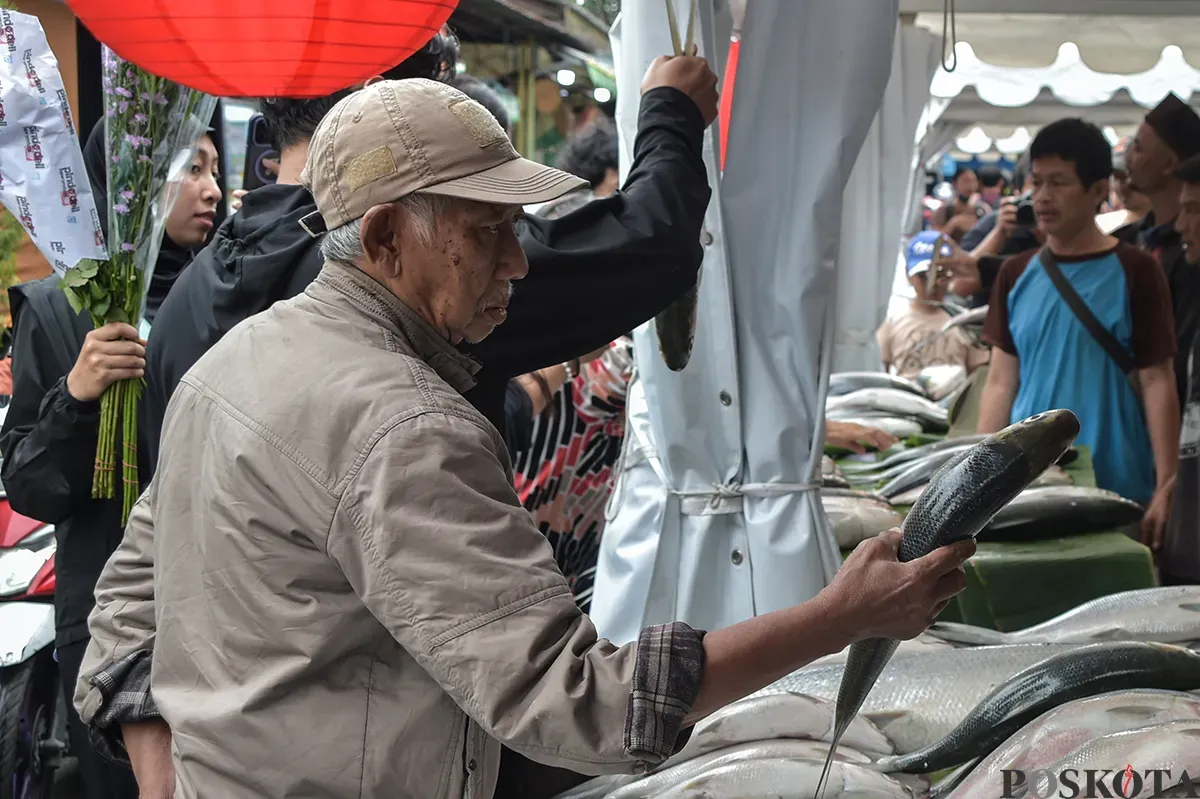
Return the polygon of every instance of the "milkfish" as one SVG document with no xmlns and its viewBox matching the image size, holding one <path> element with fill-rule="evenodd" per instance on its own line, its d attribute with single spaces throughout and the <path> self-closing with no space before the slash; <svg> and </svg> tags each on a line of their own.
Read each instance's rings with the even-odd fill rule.
<svg viewBox="0 0 1200 799">
<path fill-rule="evenodd" d="M 876 492 L 889 501 L 906 491 L 929 483 L 934 475 L 943 465 L 957 457 L 971 447 L 945 449 L 922 459 L 905 465 L 904 469 L 893 477 Z"/>
<path fill-rule="evenodd" d="M 677 762 L 675 757 L 644 778 L 635 778 L 604 795 L 604 799 L 651 799 L 666 791 L 716 768 L 751 760 L 774 759 L 803 759 L 819 763 L 825 752 L 825 746 L 818 741 L 781 739 L 753 741 Z M 869 765 L 874 761 L 866 755 L 850 749 L 838 753 L 840 761 L 860 765 Z"/>
<path fill-rule="evenodd" d="M 673 371 L 682 371 L 690 361 L 695 335 L 698 305 L 699 275 L 696 283 L 684 294 L 655 316 L 655 327 L 661 353 L 665 363 Z"/>
<path fill-rule="evenodd" d="M 1018 673 L 1054 655 L 1077 649 L 1078 645 L 1040 644 L 917 651 L 914 641 L 923 643 L 924 635 L 913 641 L 903 641 L 863 704 L 860 716 L 873 724 L 894 746 L 897 753 L 912 752 L 939 741 L 952 731 L 989 693 Z M 845 671 L 846 654 L 797 670 L 753 695 L 757 697 L 784 692 L 798 693 L 835 703 Z"/>
<path fill-rule="evenodd" d="M 834 728 L 834 706 L 829 700 L 796 693 L 785 692 L 749 697 L 730 704 L 698 723 L 685 746 L 671 761 L 678 762 L 730 746 L 757 741 L 776 739 L 803 739 L 828 742 Z M 890 754 L 895 751 L 890 741 L 868 719 L 858 718 L 853 721 L 845 736 L 847 745 L 857 751 L 876 754 Z"/>
<path fill-rule="evenodd" d="M 1036 415 L 1005 428 L 951 459 L 932 478 L 928 487 L 905 518 L 898 555 L 900 561 L 907 562 L 924 556 L 938 548 L 976 535 L 998 511 L 1067 450 L 1080 430 L 1079 421 L 1070 410 L 1058 409 Z M 848 727 L 898 646 L 899 640 L 874 638 L 857 641 L 851 648 L 838 696 L 836 726 L 827 763 L 831 762 L 842 732 Z"/>
<path fill-rule="evenodd" d="M 775 758 L 748 760 L 714 768 L 658 794 L 655 799 L 741 799 L 769 797 L 773 799 L 814 799 L 819 782 L 830 784 L 830 796 L 858 799 L 911 799 L 912 793 L 901 781 L 863 766 L 846 762 L 831 762 L 828 773 L 823 772 L 821 760 Z"/>
<path fill-rule="evenodd" d="M 885 388 L 901 390 L 923 397 L 925 393 L 919 385 L 913 381 L 883 372 L 843 372 L 830 374 L 828 396 L 834 397 L 852 393 L 861 389 L 876 388 Z"/>
<path fill-rule="evenodd" d="M 949 364 L 926 367 L 918 374 L 917 381 L 925 392 L 927 397 L 936 402 L 946 398 L 965 383 L 968 375 L 966 369 L 961 365 Z"/>
<path fill-rule="evenodd" d="M 846 395 L 829 397 L 826 402 L 827 418 L 835 418 L 834 413 L 850 413 L 857 415 L 876 413 L 881 415 L 913 418 L 920 423 L 926 432 L 945 432 L 948 428 L 948 412 L 922 395 L 894 388 L 868 388 L 858 390 Z"/>
<path fill-rule="evenodd" d="M 987 316 L 988 306 L 981 306 L 955 315 L 942 326 L 939 333 L 944 333 L 954 328 L 961 327 L 979 325 L 983 324 Z"/>
<path fill-rule="evenodd" d="M 942 651 L 953 650 L 957 648 L 952 644 L 940 639 L 923 634 L 914 639 L 902 641 L 895 654 L 893 660 L 917 653 L 928 653 L 932 651 Z M 844 665 L 849 652 L 849 647 L 838 652 L 825 656 L 813 661 L 806 669 L 834 664 Z"/>
<path fill-rule="evenodd" d="M 1140 642 L 1118 642 L 1088 645 L 1050 658 L 1016 675 L 992 692 L 944 739 L 920 751 L 881 759 L 878 765 L 882 771 L 922 774 L 949 768 L 986 755 L 1042 713 L 1070 701 L 1116 690 L 1146 688 L 1184 691 L 1200 688 L 1200 654 L 1175 645 Z"/>
<path fill-rule="evenodd" d="M 1142 506 L 1113 492 L 1089 486 L 1066 486 L 1036 487 L 1032 486 L 1015 498 L 996 515 L 980 534 L 980 540 L 1005 540 L 1023 538 L 1067 537 L 1117 529 L 1141 520 L 1144 513 Z"/>
<path fill-rule="evenodd" d="M 877 472 L 853 472 L 847 475 L 847 479 L 861 483 L 874 483 L 890 481 L 919 465 L 924 464 L 936 463 L 938 467 L 945 463 L 948 453 L 955 454 L 970 448 L 974 444 L 968 443 L 952 447 L 948 447 L 929 453 L 922 458 L 906 461 L 886 468 Z M 927 473 L 925 483 L 936 469 L 935 467 Z"/>
<path fill-rule="evenodd" d="M 1153 690 L 1134 690 L 1113 692 L 1071 702 L 1050 710 L 1025 726 L 977 764 L 950 795 L 955 799 L 994 799 L 997 785 L 1002 784 L 1004 770 L 1028 772 L 1048 766 L 1092 740 L 1110 734 L 1186 719 L 1200 719 L 1200 696 L 1180 692 Z"/>
<path fill-rule="evenodd" d="M 821 471 L 822 485 L 827 487 L 836 488 L 849 488 L 849 482 L 836 463 L 829 455 L 823 455 L 821 461 Z"/>
<path fill-rule="evenodd" d="M 823 508 L 832 528 L 839 547 L 844 550 L 854 548 L 858 543 L 902 524 L 903 516 L 886 501 L 870 493 L 843 489 L 823 488 L 820 493 Z"/>
<path fill-rule="evenodd" d="M 1181 644 L 1200 640 L 1200 586 L 1172 586 L 1133 590 L 1112 594 L 1089 601 L 1042 623 L 1013 632 L 1002 632 L 968 625 L 946 622 L 935 623 L 927 634 L 955 644 L 966 645 L 985 645 L 1031 643 L 1090 643 L 1113 640 L 1130 641 L 1152 641 Z"/>
<path fill-rule="evenodd" d="M 1047 767 L 1047 773 L 1057 775 L 1072 769 L 1077 774 L 1109 772 L 1105 790 L 1097 795 L 1134 799 L 1155 796 L 1175 786 L 1186 771 L 1191 783 L 1181 795 L 1194 797 L 1200 778 L 1200 720 L 1177 720 L 1158 725 L 1109 734 L 1091 741 Z M 1071 795 L 1069 786 L 1048 786 L 1049 776 L 1039 773 L 1036 785 L 1019 786 L 1012 793 L 1018 798 L 1032 793 L 1036 796 Z M 1127 784 L 1122 764 L 1131 766 Z M 1175 779 L 1167 780 L 1168 771 Z"/>
<path fill-rule="evenodd" d="M 900 450 L 892 453 L 877 461 L 853 463 L 844 465 L 843 469 L 846 473 L 855 472 L 878 472 L 904 464 L 913 462 L 934 453 L 950 448 L 956 448 L 973 445 L 985 440 L 989 436 L 982 434 L 947 438 L 919 446 Z"/>
</svg>

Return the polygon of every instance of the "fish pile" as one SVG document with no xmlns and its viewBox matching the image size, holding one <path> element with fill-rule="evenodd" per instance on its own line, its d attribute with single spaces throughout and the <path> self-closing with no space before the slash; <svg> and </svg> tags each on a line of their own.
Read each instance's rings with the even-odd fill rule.
<svg viewBox="0 0 1200 799">
<path fill-rule="evenodd" d="M 945 433 L 949 427 L 948 411 L 923 395 L 899 388 L 864 388 L 842 395 L 829 397 L 826 402 L 826 419 L 840 421 L 853 421 L 870 426 L 880 426 L 872 420 L 903 420 L 917 423 L 924 433 Z"/>
<path fill-rule="evenodd" d="M 1059 795 L 1047 790 L 1045 772 L 1094 769 L 1097 774 L 1135 764 L 1142 782 L 1120 798 L 1155 795 L 1151 772 L 1193 775 L 1200 786 L 1200 654 L 1181 645 L 1200 641 L 1200 585 L 1128 591 L 1093 600 L 1033 628 L 1008 634 L 940 623 L 916 640 L 901 642 L 842 736 L 824 788 L 824 797 L 870 796 L 897 799 L 996 799 L 1004 793 L 1005 772 L 1028 774 L 1035 784 L 1013 783 L 1010 797 Z M 599 776 L 557 799 L 658 799 L 696 796 L 716 799 L 817 798 L 824 761 L 836 731 L 838 695 L 849 654 L 848 650 L 822 658 L 698 723 L 681 751 L 647 776 Z M 931 771 L 956 770 L 931 786 Z"/>
</svg>

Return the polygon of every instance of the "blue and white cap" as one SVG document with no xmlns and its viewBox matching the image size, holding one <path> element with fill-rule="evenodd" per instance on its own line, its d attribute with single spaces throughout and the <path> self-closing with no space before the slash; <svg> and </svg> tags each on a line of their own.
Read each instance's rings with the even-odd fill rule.
<svg viewBox="0 0 1200 799">
<path fill-rule="evenodd" d="M 935 230 L 925 230 L 918 233 L 911 238 L 906 249 L 906 271 L 909 278 L 928 270 L 933 259 L 935 247 L 939 238 L 942 234 Z M 947 257 L 952 255 L 954 251 L 953 246 L 944 242 L 941 251 L 942 257 Z"/>
</svg>

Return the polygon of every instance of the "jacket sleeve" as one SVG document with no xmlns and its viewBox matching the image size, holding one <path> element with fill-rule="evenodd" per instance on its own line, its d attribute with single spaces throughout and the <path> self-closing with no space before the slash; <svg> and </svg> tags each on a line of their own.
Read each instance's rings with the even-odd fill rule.
<svg viewBox="0 0 1200 799">
<path fill-rule="evenodd" d="M 26 303 L 20 309 L 15 325 L 13 352 L 13 397 L 0 433 L 0 452 L 4 453 L 1 475 L 13 511 L 49 524 L 58 524 L 74 515 L 91 497 L 95 456 L 99 429 L 100 403 L 76 401 L 67 391 L 65 375 L 52 373 L 53 359 L 45 356 L 50 350 L 42 323 L 33 306 Z"/>
<path fill-rule="evenodd" d="M 153 482 L 133 508 L 121 543 L 107 562 L 96 587 L 96 605 L 89 617 L 90 640 L 81 667 L 73 700 L 82 720 L 88 726 L 93 745 L 106 757 L 123 763 L 128 759 L 121 736 L 120 724 L 160 717 L 150 691 L 150 668 L 156 633 L 154 598 L 153 540 L 154 532 L 150 496 L 154 489 Z"/>
<path fill-rule="evenodd" d="M 697 106 L 687 95 L 673 88 L 658 88 L 642 96 L 633 163 L 622 190 L 610 197 L 596 200 L 557 220 L 526 217 L 519 236 L 531 268 L 526 278 L 516 282 L 507 320 L 491 336 L 468 350 L 492 372 L 514 377 L 594 351 L 653 317 L 694 285 L 703 257 L 701 234 L 711 191 L 703 158 L 704 123 Z"/>
<path fill-rule="evenodd" d="M 424 414 L 401 422 L 383 432 L 342 494 L 326 546 L 365 605 L 461 708 L 498 741 L 540 763 L 586 773 L 633 771 L 662 761 L 676 752 L 683 722 L 698 693 L 703 667 L 702 633 L 680 623 L 646 629 L 637 643 L 619 647 L 597 637 L 596 629 L 576 605 L 547 542 L 518 501 L 498 454 L 500 444 L 495 433 L 451 412 Z"/>
</svg>

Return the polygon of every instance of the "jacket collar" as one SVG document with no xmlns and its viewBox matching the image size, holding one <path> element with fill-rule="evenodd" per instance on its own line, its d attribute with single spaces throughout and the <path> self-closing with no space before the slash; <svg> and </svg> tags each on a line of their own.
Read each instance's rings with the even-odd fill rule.
<svg viewBox="0 0 1200 799">
<path fill-rule="evenodd" d="M 384 286 L 357 268 L 337 262 L 327 261 L 314 282 L 331 290 L 343 297 L 357 310 L 372 318 L 393 333 L 399 335 L 417 357 L 426 363 L 457 392 L 462 393 L 475 386 L 475 375 L 482 365 L 461 352 L 424 320 Z"/>
</svg>

